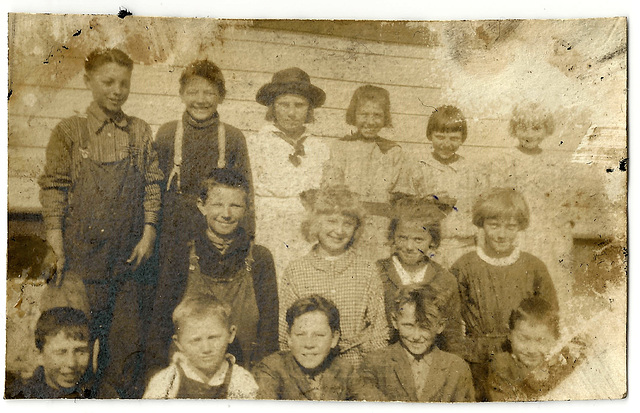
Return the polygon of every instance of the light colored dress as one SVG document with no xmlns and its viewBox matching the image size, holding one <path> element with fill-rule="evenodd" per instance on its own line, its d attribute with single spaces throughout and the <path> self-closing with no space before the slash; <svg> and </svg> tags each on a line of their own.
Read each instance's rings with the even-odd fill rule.
<svg viewBox="0 0 640 413">
<path fill-rule="evenodd" d="M 455 207 L 442 222 L 441 228 L 442 238 L 440 247 L 435 253 L 438 261 L 448 268 L 459 257 L 473 249 L 475 231 L 472 224 L 472 205 L 480 191 L 485 185 L 480 180 L 481 174 L 477 174 L 471 163 L 464 157 L 457 155 L 457 160 L 449 164 L 445 164 L 435 159 L 433 155 L 425 151 L 419 153 L 407 163 L 410 165 L 401 172 L 395 191 L 422 197 L 434 195 L 441 197 L 451 197 L 456 199 Z"/>
<path fill-rule="evenodd" d="M 381 259 L 389 256 L 391 252 L 387 238 L 389 218 L 383 215 L 384 205 L 389 203 L 391 194 L 397 182 L 404 163 L 404 157 L 401 147 L 394 142 L 382 138 L 366 139 L 354 133 L 334 142 L 331 147 L 331 157 L 323 178 L 324 184 L 338 184 L 345 185 L 352 191 L 360 195 L 361 199 L 369 213 L 362 235 L 358 243 L 358 252 L 367 258 L 373 260 Z"/>
<path fill-rule="evenodd" d="M 295 152 L 293 146 L 283 139 L 284 134 L 274 124 L 270 123 L 262 127 L 258 133 L 249 137 L 247 143 L 252 170 L 255 195 L 256 223 L 256 243 L 267 247 L 273 254 L 278 277 L 280 277 L 290 262 L 305 255 L 312 246 L 304 240 L 301 231 L 301 224 L 305 216 L 305 211 L 299 197 L 302 191 L 319 187 L 321 182 L 323 166 L 329 158 L 329 147 L 322 138 L 310 135 L 307 130 L 300 139 L 303 139 L 304 154 L 299 157 L 300 163 L 296 167 L 289 157 Z"/>
</svg>

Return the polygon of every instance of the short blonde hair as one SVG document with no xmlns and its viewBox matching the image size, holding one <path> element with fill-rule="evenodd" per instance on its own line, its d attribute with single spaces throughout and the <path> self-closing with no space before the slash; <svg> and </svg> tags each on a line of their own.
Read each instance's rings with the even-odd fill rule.
<svg viewBox="0 0 640 413">
<path fill-rule="evenodd" d="M 485 220 L 489 219 L 504 218 L 508 219 L 513 218 L 518 222 L 519 229 L 523 230 L 527 228 L 529 224 L 530 216 L 529 208 L 524 197 L 519 191 L 509 188 L 495 188 L 485 195 L 481 195 L 477 200 L 473 208 L 473 213 L 472 221 L 474 225 L 481 228 L 484 224 Z"/>
<path fill-rule="evenodd" d="M 301 194 L 302 201 L 307 210 L 307 216 L 302 225 L 302 232 L 304 237 L 308 242 L 313 243 L 317 241 L 319 218 L 323 215 L 330 215 L 337 214 L 352 218 L 356 220 L 356 229 L 353 237 L 351 241 L 348 245 L 349 248 L 358 240 L 361 234 L 366 214 L 357 194 L 351 191 L 345 185 L 338 185 L 324 187 L 318 190 L 308 190 Z"/>
<path fill-rule="evenodd" d="M 204 317 L 217 317 L 222 324 L 230 328 L 231 326 L 231 307 L 211 294 L 199 294 L 185 297 L 178 305 L 173 312 L 172 319 L 176 333 L 180 332 L 181 327 L 191 319 L 197 318 L 201 319 Z"/>
<path fill-rule="evenodd" d="M 555 124 L 553 114 L 539 103 L 535 102 L 522 102 L 514 107 L 509 129 L 511 136 L 515 137 L 519 127 L 525 127 L 538 126 L 544 128 L 547 136 L 551 135 L 555 129 Z"/>
</svg>

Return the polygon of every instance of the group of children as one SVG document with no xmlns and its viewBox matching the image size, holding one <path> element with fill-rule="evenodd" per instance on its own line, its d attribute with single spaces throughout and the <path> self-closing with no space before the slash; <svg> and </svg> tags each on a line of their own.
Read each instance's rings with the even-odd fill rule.
<svg viewBox="0 0 640 413">
<path fill-rule="evenodd" d="M 525 400 L 539 394 L 547 381 L 538 379 L 557 338 L 558 302 L 551 277 L 541 260 L 519 249 L 517 236 L 529 226 L 530 212 L 522 193 L 509 188 L 484 191 L 473 206 L 459 200 L 468 194 L 459 177 L 463 158 L 456 152 L 467 138 L 467 124 L 459 108 L 439 107 L 429 119 L 426 136 L 434 148 L 428 159 L 415 165 L 406 161 L 399 144 L 379 137 L 380 129 L 391 125 L 389 93 L 370 84 L 356 89 L 347 113 L 347 122 L 358 130 L 330 146 L 308 133 L 305 124 L 313 121 L 313 110 L 323 105 L 325 95 L 300 68 L 285 69 L 259 90 L 255 101 L 266 106 L 268 125 L 246 141 L 239 130 L 222 122 L 216 109 L 226 93 L 222 72 L 211 61 L 197 61 L 186 67 L 180 79 L 180 94 L 186 109 L 180 120 L 162 126 L 154 143 L 147 123 L 121 112 L 128 95 L 133 62 L 117 48 L 93 51 L 87 58 L 85 80 L 95 99 L 85 117 L 69 118 L 56 127 L 47 150 L 47 163 L 40 184 L 47 239 L 57 259 L 56 289 L 72 279 L 83 280 L 91 313 L 63 307 L 43 310 L 36 332 L 36 345 L 45 360 L 30 380 L 16 380 L 7 390 L 8 397 L 103 397 L 441 401 Z M 441 249 L 475 245 L 475 249 L 458 258 L 450 270 L 433 259 Z M 450 216 L 465 216 L 477 230 L 476 238 L 451 223 Z M 527 148 L 533 139 L 520 139 Z M 155 284 L 147 279 L 158 273 Z"/>
</svg>

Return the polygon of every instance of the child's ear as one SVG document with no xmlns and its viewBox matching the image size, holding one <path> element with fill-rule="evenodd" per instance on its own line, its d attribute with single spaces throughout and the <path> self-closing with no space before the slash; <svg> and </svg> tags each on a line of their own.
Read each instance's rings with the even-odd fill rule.
<svg viewBox="0 0 640 413">
<path fill-rule="evenodd" d="M 197 206 L 199 210 L 202 214 L 204 216 L 206 216 L 205 208 L 205 204 L 202 199 L 198 198 L 197 201 Z"/>
<path fill-rule="evenodd" d="M 331 347 L 332 349 L 336 347 L 338 344 L 340 337 L 340 331 L 334 331 L 333 333 L 332 331 L 332 336 Z"/>
<path fill-rule="evenodd" d="M 174 334 L 172 337 L 172 339 L 174 343 L 180 352 L 183 352 L 183 348 L 180 342 L 179 341 L 177 334 Z"/>
<path fill-rule="evenodd" d="M 234 340 L 236 335 L 237 329 L 235 325 L 231 325 L 229 329 L 229 334 L 230 334 L 228 343 L 231 344 Z"/>
<path fill-rule="evenodd" d="M 399 330 L 397 325 L 397 321 L 395 312 L 394 312 L 391 317 L 391 322 L 394 329 Z"/>
<path fill-rule="evenodd" d="M 443 332 L 445 327 L 445 323 L 441 321 L 437 326 L 435 330 L 436 335 L 441 334 Z"/>
</svg>

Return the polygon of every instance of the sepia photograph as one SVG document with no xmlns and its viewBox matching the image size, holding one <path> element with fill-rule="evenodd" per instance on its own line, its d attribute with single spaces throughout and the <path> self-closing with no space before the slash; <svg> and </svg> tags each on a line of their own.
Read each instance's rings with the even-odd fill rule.
<svg viewBox="0 0 640 413">
<path fill-rule="evenodd" d="M 138 16 L 122 8 L 117 15 L 8 13 L 8 160 L 5 399 L 200 399 L 357 401 L 432 403 L 607 400 L 627 398 L 628 209 L 627 17 L 422 21 L 229 19 Z"/>
</svg>

